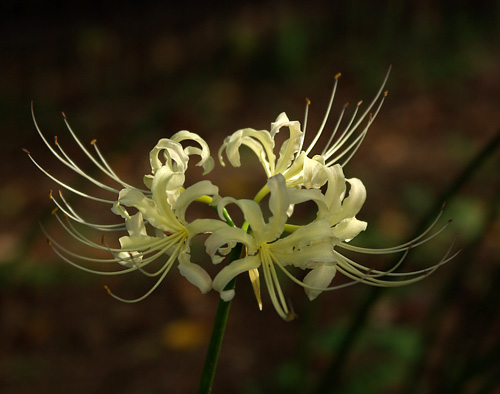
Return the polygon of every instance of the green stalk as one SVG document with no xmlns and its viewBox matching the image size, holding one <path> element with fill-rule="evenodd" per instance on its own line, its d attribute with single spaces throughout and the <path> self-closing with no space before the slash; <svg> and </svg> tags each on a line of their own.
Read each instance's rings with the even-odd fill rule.
<svg viewBox="0 0 500 394">
<path fill-rule="evenodd" d="M 226 325 L 230 309 L 231 301 L 226 302 L 221 299 L 219 303 L 215 318 L 210 342 L 208 348 L 201 380 L 199 388 L 199 394 L 207 394 L 211 392 L 223 339 Z M 237 244 L 232 250 L 230 255 L 228 264 L 235 260 L 240 258 L 242 250 L 242 244 Z M 234 289 L 236 280 L 236 277 L 226 286 L 225 290 Z"/>
</svg>

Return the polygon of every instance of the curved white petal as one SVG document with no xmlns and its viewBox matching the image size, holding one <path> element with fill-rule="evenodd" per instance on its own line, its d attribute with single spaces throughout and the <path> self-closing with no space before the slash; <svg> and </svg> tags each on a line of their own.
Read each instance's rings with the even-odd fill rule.
<svg viewBox="0 0 500 394">
<path fill-rule="evenodd" d="M 189 158 L 180 143 L 167 138 L 162 138 L 150 152 L 150 162 L 153 174 L 160 168 L 165 165 L 166 165 L 173 171 L 185 172 L 187 168 Z M 163 153 L 163 158 L 165 163 L 160 159 L 160 153 Z"/>
<path fill-rule="evenodd" d="M 274 139 L 275 135 L 279 132 L 282 127 L 289 127 L 290 138 L 284 141 L 280 148 L 279 157 L 273 175 L 280 173 L 284 173 L 290 166 L 301 145 L 303 133 L 300 129 L 300 123 L 297 121 L 290 121 L 286 114 L 283 112 L 278 117 L 275 122 L 271 123 L 271 128 L 270 133 L 272 138 Z"/>
<path fill-rule="evenodd" d="M 240 274 L 257 268 L 261 265 L 260 258 L 257 256 L 248 256 L 241 259 L 236 260 L 232 262 L 221 270 L 216 276 L 213 281 L 213 289 L 219 292 L 222 299 L 226 301 L 230 301 L 234 296 L 234 290 L 224 290 L 227 284 L 235 277 Z"/>
<path fill-rule="evenodd" d="M 345 180 L 342 168 L 339 164 L 337 164 L 331 167 L 325 167 L 325 171 L 327 171 L 328 181 L 328 185 L 327 190 L 325 193 L 325 201 L 327 205 L 330 212 L 338 212 L 340 209 L 342 200 L 344 197 L 346 189 Z"/>
<path fill-rule="evenodd" d="M 190 132 L 186 130 L 182 130 L 174 134 L 170 139 L 179 143 L 186 140 L 191 140 L 197 142 L 201 148 L 190 146 L 186 147 L 184 151 L 187 156 L 195 155 L 199 155 L 201 159 L 195 166 L 202 166 L 204 170 L 203 175 L 207 174 L 213 169 L 214 165 L 214 161 L 210 154 L 210 150 L 205 140 L 197 134 Z"/>
<path fill-rule="evenodd" d="M 281 265 L 286 266 L 290 265 L 302 269 L 309 268 L 310 264 L 318 262 L 327 263 L 331 263 L 335 261 L 335 257 L 332 244 L 329 242 L 321 242 L 314 244 L 308 245 L 296 250 L 290 251 L 284 253 L 283 249 L 275 247 L 272 249 L 275 257 L 280 263 Z"/>
<path fill-rule="evenodd" d="M 137 212 L 136 214 L 125 220 L 126 228 L 130 236 L 147 235 L 146 229 L 144 223 L 143 217 L 141 212 Z"/>
<path fill-rule="evenodd" d="M 189 235 L 188 241 L 194 236 L 199 234 L 212 233 L 223 228 L 227 227 L 226 223 L 220 220 L 214 219 L 195 219 L 193 222 L 186 224 L 186 229 Z"/>
<path fill-rule="evenodd" d="M 222 247 L 229 244 L 242 243 L 248 248 L 248 254 L 254 254 L 258 248 L 253 237 L 239 228 L 227 226 L 216 231 L 208 237 L 205 243 L 206 250 L 212 259 L 212 262 L 216 264 L 221 260 L 216 256 Z"/>
<path fill-rule="evenodd" d="M 355 237 L 362 231 L 366 230 L 367 226 L 367 222 L 359 220 L 355 218 L 348 218 L 343 220 L 333 227 L 332 227 L 331 231 L 332 235 L 340 241 L 348 242 Z"/>
<path fill-rule="evenodd" d="M 218 194 L 218 187 L 214 185 L 208 180 L 205 180 L 198 182 L 184 190 L 179 196 L 175 203 L 174 208 L 176 215 L 181 222 L 185 223 L 185 214 L 186 210 L 191 203 L 198 198 L 205 195 L 209 195 L 212 196 Z"/>
<path fill-rule="evenodd" d="M 212 286 L 212 280 L 207 272 L 200 266 L 189 261 L 191 256 L 185 251 L 179 255 L 178 259 L 179 261 L 178 268 L 182 276 L 183 276 L 191 283 L 200 289 L 201 293 L 204 294 L 211 290 Z"/>
<path fill-rule="evenodd" d="M 285 237 L 280 239 L 273 244 L 273 248 L 281 248 L 285 250 L 298 249 L 313 242 L 324 240 L 331 243 L 331 229 L 328 221 L 324 220 L 316 220 L 304 226 L 300 226 L 295 232 Z"/>
<path fill-rule="evenodd" d="M 268 187 L 270 191 L 269 207 L 273 216 L 270 217 L 269 222 L 266 226 L 264 233 L 261 237 L 267 242 L 271 242 L 277 239 L 283 233 L 285 224 L 288 218 L 287 214 L 290 204 L 290 200 L 287 191 L 285 179 L 282 174 L 278 174 L 268 179 Z M 254 231 L 256 230 L 252 227 Z"/>
<path fill-rule="evenodd" d="M 257 130 L 249 128 L 236 131 L 230 136 L 226 138 L 219 150 L 219 159 L 222 165 L 225 165 L 222 157 L 222 153 L 225 149 L 229 162 L 235 167 L 241 166 L 239 149 L 241 145 L 244 145 L 251 149 L 257 156 L 264 168 L 268 177 L 272 175 L 275 167 L 276 158 L 273 151 L 274 147 L 274 141 L 267 130 Z"/>
<path fill-rule="evenodd" d="M 363 183 L 359 179 L 355 178 L 346 179 L 350 184 L 349 196 L 345 198 L 342 204 L 342 211 L 346 218 L 350 217 L 354 217 L 360 210 L 366 199 L 366 189 Z"/>
<path fill-rule="evenodd" d="M 303 281 L 306 285 L 317 288 L 327 288 L 330 284 L 334 277 L 337 271 L 336 266 L 334 265 L 319 263 L 305 276 Z M 311 301 L 318 297 L 322 291 L 305 287 L 306 294 Z"/>
</svg>

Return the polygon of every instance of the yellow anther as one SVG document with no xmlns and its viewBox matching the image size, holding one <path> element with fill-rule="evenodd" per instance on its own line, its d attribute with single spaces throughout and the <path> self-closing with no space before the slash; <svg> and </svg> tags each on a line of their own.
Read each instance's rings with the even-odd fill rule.
<svg viewBox="0 0 500 394">
<path fill-rule="evenodd" d="M 334 78 L 336 81 L 341 75 L 341 73 L 337 73 Z"/>
<path fill-rule="evenodd" d="M 386 97 L 388 95 L 388 91 L 387 89 L 384 93 L 384 97 Z"/>
<path fill-rule="evenodd" d="M 97 140 L 95 139 L 94 139 L 89 143 L 92 145 L 94 145 L 95 144 Z"/>
<path fill-rule="evenodd" d="M 51 189 L 49 192 L 49 198 L 52 199 L 53 199 L 53 192 Z"/>
<path fill-rule="evenodd" d="M 58 137 L 56 136 L 54 136 L 54 140 L 56 147 L 58 144 Z"/>
<path fill-rule="evenodd" d="M 106 285 L 104 285 L 104 287 L 108 294 L 111 295 L 111 291 L 109 287 Z"/>
<path fill-rule="evenodd" d="M 306 104 L 309 105 L 311 104 L 311 100 L 310 102 L 309 98 L 306 97 Z"/>
<path fill-rule="evenodd" d="M 51 211 L 51 215 L 55 215 L 55 214 L 58 210 L 60 208 L 56 207 Z"/>
</svg>

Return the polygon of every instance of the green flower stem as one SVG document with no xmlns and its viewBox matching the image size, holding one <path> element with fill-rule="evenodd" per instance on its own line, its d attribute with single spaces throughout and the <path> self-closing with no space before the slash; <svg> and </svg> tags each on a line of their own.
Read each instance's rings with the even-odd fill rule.
<svg viewBox="0 0 500 394">
<path fill-rule="evenodd" d="M 211 393 L 213 383 L 224 334 L 227 321 L 230 309 L 231 301 L 226 302 L 221 299 L 219 303 L 208 348 L 201 380 L 199 388 L 199 394 L 206 394 Z M 240 258 L 242 251 L 242 244 L 237 244 L 232 250 L 230 255 L 228 264 L 235 260 Z M 226 286 L 225 290 L 234 289 L 236 280 L 236 277 Z"/>
<path fill-rule="evenodd" d="M 318 386 L 316 393 L 321 394 L 332 392 L 337 385 L 337 383 L 351 351 L 364 325 L 371 310 L 383 293 L 383 288 L 379 287 L 375 287 L 370 290 L 368 295 L 357 311 L 346 333 L 336 354 Z M 450 201 L 458 192 L 472 177 L 480 168 L 496 151 L 500 146 L 500 130 L 493 137 L 485 146 L 468 164 L 464 169 L 437 200 L 434 205 L 427 213 L 421 223 L 417 228 L 416 235 L 420 234 L 425 225 L 441 207 L 444 201 Z"/>
<path fill-rule="evenodd" d="M 260 202 L 270 191 L 268 187 L 267 183 L 266 183 L 255 196 L 254 199 L 255 202 L 260 203 Z"/>
</svg>

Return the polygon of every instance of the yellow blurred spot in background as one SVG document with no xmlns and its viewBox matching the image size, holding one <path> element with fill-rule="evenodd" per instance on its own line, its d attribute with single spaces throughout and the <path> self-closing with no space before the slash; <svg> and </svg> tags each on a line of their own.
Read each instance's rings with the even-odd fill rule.
<svg viewBox="0 0 500 394">
<path fill-rule="evenodd" d="M 167 324 L 164 329 L 162 341 L 164 345 L 170 349 L 177 350 L 187 350 L 197 348 L 208 342 L 211 329 L 204 321 L 193 319 L 179 319 Z"/>
</svg>

